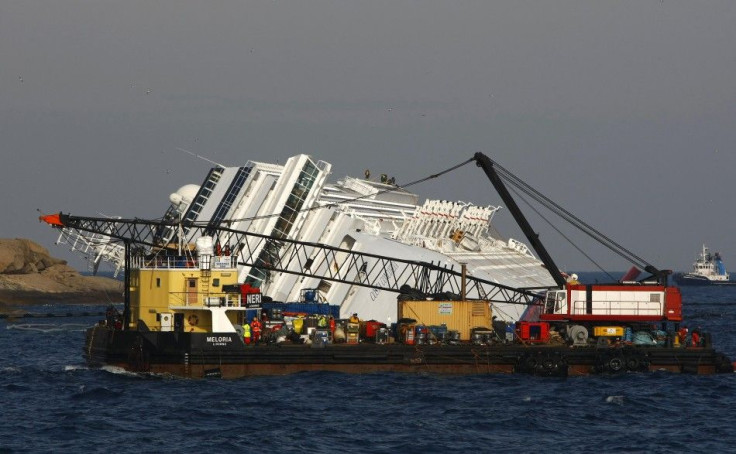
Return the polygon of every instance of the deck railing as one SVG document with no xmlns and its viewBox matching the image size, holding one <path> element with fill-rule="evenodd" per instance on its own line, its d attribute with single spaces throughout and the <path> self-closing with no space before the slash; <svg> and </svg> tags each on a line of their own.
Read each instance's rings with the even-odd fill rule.
<svg viewBox="0 0 736 454">
<path fill-rule="evenodd" d="M 244 308 L 245 304 L 239 294 L 217 292 L 201 293 L 203 292 L 169 292 L 169 306 L 199 307 L 221 307 Z"/>
<path fill-rule="evenodd" d="M 228 269 L 235 269 L 237 266 L 237 256 L 204 256 L 200 257 L 178 256 L 165 256 L 143 257 L 138 256 L 131 259 L 131 267 L 134 269 L 201 269 L 205 270 Z"/>
<path fill-rule="evenodd" d="M 661 315 L 664 313 L 662 303 L 645 301 L 592 301 L 592 315 L 631 315 L 636 316 Z M 587 314 L 587 302 L 584 300 L 577 300 L 573 302 L 573 315 L 582 315 Z"/>
</svg>

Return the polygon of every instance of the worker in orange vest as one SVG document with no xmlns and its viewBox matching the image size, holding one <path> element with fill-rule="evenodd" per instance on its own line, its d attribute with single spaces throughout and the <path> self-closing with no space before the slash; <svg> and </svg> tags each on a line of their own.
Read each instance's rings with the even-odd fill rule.
<svg viewBox="0 0 736 454">
<path fill-rule="evenodd" d="M 691 335 L 691 346 L 694 347 L 699 347 L 700 345 L 700 334 L 699 329 L 694 329 Z"/>
<path fill-rule="evenodd" d="M 254 317 L 251 323 L 251 327 L 252 333 L 253 343 L 258 343 L 261 335 L 261 330 L 262 326 L 260 321 L 259 321 L 257 317 Z"/>
</svg>

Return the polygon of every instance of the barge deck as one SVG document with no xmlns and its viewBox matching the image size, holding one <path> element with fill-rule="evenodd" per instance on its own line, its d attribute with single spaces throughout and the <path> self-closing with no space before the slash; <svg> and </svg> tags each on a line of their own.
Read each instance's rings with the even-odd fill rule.
<svg viewBox="0 0 736 454">
<path fill-rule="evenodd" d="M 112 365 L 131 371 L 199 378 L 211 377 L 232 378 L 263 375 L 278 375 L 314 371 L 353 373 L 391 372 L 460 375 L 507 373 L 522 373 L 543 376 L 570 376 L 632 372 L 665 371 L 676 373 L 709 374 L 734 372 L 730 359 L 709 347 L 659 347 L 655 346 L 575 347 L 564 345 L 526 345 L 522 344 L 476 345 L 465 343 L 454 345 L 408 345 L 399 343 L 377 344 L 294 344 L 290 343 L 246 345 L 235 335 L 228 333 L 222 335 L 193 333 L 116 331 L 104 326 L 95 326 L 88 331 L 85 352 L 88 363 L 93 366 Z"/>
</svg>

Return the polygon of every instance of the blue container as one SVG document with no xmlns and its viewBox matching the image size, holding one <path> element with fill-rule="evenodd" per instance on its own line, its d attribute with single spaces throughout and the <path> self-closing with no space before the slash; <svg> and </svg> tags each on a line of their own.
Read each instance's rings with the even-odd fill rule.
<svg viewBox="0 0 736 454">
<path fill-rule="evenodd" d="M 633 331 L 631 327 L 626 327 L 624 333 L 624 342 L 633 342 Z"/>
<path fill-rule="evenodd" d="M 248 323 L 252 322 L 253 318 L 259 318 L 258 310 L 256 309 L 246 309 L 245 314 L 246 319 L 247 323 Z"/>
<path fill-rule="evenodd" d="M 269 316 L 274 309 L 281 310 L 282 313 L 287 312 L 291 312 L 307 314 L 324 315 L 331 315 L 335 318 L 339 318 L 339 306 L 320 303 L 302 303 L 292 302 L 288 303 L 278 302 L 263 302 L 261 305 L 263 309 L 269 311 Z"/>
<path fill-rule="evenodd" d="M 514 338 L 515 324 L 511 323 L 510 323 L 506 325 L 505 336 L 505 340 L 508 342 L 513 342 Z"/>
</svg>

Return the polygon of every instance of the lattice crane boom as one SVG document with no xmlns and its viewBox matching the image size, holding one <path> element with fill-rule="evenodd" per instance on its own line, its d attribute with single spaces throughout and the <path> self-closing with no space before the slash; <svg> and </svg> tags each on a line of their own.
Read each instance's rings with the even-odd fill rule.
<svg viewBox="0 0 736 454">
<path fill-rule="evenodd" d="M 306 242 L 235 230 L 226 227 L 186 222 L 181 223 L 139 219 L 116 219 L 74 216 L 67 214 L 58 213 L 39 217 L 53 227 L 102 235 L 124 243 L 132 255 L 154 257 L 160 254 L 175 254 L 188 253 L 190 248 L 179 244 L 164 244 L 159 241 L 157 233 L 163 228 L 187 231 L 190 236 L 211 236 L 220 249 L 228 248 L 231 254 L 238 256 L 238 264 L 268 273 L 287 273 L 400 293 L 407 285 L 423 293 L 429 294 L 446 292 L 464 294 L 466 298 L 528 305 L 538 297 L 537 288 L 515 288 L 465 274 L 451 265 L 436 264 L 349 250 L 317 243 Z"/>
</svg>

